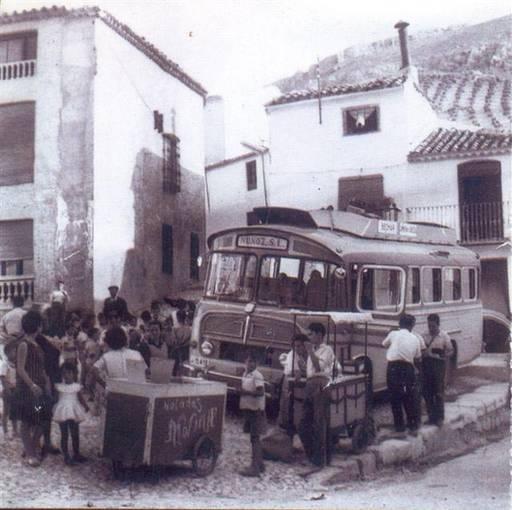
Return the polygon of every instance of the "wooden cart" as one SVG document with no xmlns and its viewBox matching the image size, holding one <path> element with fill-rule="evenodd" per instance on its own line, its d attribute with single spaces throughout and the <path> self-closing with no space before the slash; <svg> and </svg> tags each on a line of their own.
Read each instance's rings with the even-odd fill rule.
<svg viewBox="0 0 512 510">
<path fill-rule="evenodd" d="M 191 460 L 194 471 L 199 476 L 206 476 L 212 472 L 222 447 L 222 434 L 225 415 L 227 385 L 193 378 L 179 378 L 168 384 L 158 384 L 147 382 L 134 382 L 118 379 L 109 379 L 107 383 L 107 396 L 103 443 L 103 456 L 112 460 L 114 476 L 119 477 L 123 476 L 127 468 L 141 466 L 167 466 L 178 460 Z"/>
<path fill-rule="evenodd" d="M 357 360 L 347 359 L 342 357 L 334 367 L 331 381 L 324 390 L 327 403 L 327 408 L 326 453 L 326 463 L 330 462 L 333 449 L 339 438 L 346 437 L 351 439 L 353 453 L 362 453 L 375 437 L 375 429 L 372 408 L 372 382 L 365 363 L 367 356 L 367 333 L 365 337 L 364 356 Z M 332 343 L 334 352 L 338 352 L 336 341 L 336 328 L 329 327 L 332 321 L 334 325 L 349 324 L 365 321 L 365 332 L 367 331 L 367 322 L 372 318 L 362 314 L 310 314 L 295 314 L 296 331 L 301 318 L 311 321 L 313 316 L 316 320 L 323 317 L 327 319 L 326 328 L 328 337 Z M 302 404 L 304 396 L 305 379 L 295 380 L 293 372 L 287 382 L 288 390 L 290 395 L 288 419 L 291 426 L 297 430 L 302 416 Z M 344 351 L 341 349 L 342 356 Z"/>
</svg>

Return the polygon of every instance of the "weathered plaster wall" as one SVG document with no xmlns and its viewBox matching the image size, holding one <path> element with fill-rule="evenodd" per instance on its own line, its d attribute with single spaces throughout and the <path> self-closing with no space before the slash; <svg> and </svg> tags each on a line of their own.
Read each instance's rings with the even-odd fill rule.
<svg viewBox="0 0 512 510">
<path fill-rule="evenodd" d="M 57 278 L 65 278 L 73 306 L 90 305 L 92 298 L 92 259 L 90 250 L 91 228 L 90 204 L 92 199 L 92 82 L 94 71 L 93 21 L 85 18 L 69 20 L 60 18 L 1 26 L 0 34 L 34 30 L 38 31 L 38 51 L 36 76 L 0 83 L 0 102 L 36 101 L 34 183 L 0 188 L 0 219 L 13 219 L 32 218 L 34 223 L 35 300 L 46 302 Z"/>
<path fill-rule="evenodd" d="M 121 286 L 120 294 L 124 296 L 133 310 L 148 304 L 148 300 L 166 295 L 172 295 L 186 284 L 189 267 L 189 234 L 183 230 L 192 222 L 204 244 L 204 193 L 203 189 L 204 159 L 203 98 L 165 72 L 98 19 L 96 23 L 97 74 L 95 82 L 94 135 L 94 295 L 97 305 L 106 297 L 108 284 L 115 283 Z M 153 127 L 153 109 L 164 114 L 164 130 L 179 136 L 182 170 L 182 191 L 175 196 L 162 192 L 162 137 Z M 172 276 L 163 275 L 161 269 L 161 222 L 171 223 L 174 229 L 175 271 Z M 143 190 L 147 182 L 151 189 Z"/>
</svg>

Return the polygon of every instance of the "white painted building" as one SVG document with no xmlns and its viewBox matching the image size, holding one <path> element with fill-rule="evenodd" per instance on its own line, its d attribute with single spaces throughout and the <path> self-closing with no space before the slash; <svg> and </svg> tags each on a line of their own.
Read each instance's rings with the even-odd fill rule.
<svg viewBox="0 0 512 510">
<path fill-rule="evenodd" d="M 0 16 L 0 241 L 0 303 L 8 307 L 11 294 L 22 293 L 36 301 L 46 301 L 57 279 L 64 279 L 71 298 L 71 306 L 91 307 L 105 298 L 110 283 L 118 284 L 131 309 L 136 310 L 155 298 L 175 294 L 199 280 L 196 262 L 204 244 L 204 106 L 206 91 L 177 65 L 146 40 L 107 13 L 96 8 L 71 9 L 51 8 Z"/>
<path fill-rule="evenodd" d="M 330 86 L 319 91 L 309 90 L 282 95 L 266 105 L 270 136 L 270 165 L 266 168 L 267 205 L 305 209 L 334 208 L 343 210 L 352 204 L 378 215 L 402 220 L 440 223 L 455 228 L 460 243 L 469 246 L 482 256 L 482 296 L 488 317 L 499 328 L 509 325 L 511 309 L 510 285 L 512 272 L 510 259 L 512 179 L 511 159 L 512 137 L 510 132 L 483 131 L 474 126 L 458 125 L 439 119 L 419 84 L 417 70 L 410 65 L 405 42 L 402 46 L 402 70 L 397 76 L 360 84 Z M 236 207 L 249 209 L 253 202 L 241 181 L 235 178 L 241 169 L 219 163 L 213 172 L 223 172 L 223 182 L 231 182 L 230 196 L 236 197 Z M 206 222 L 222 225 L 222 215 L 230 209 L 211 208 Z M 214 204 L 224 192 L 221 186 L 209 186 L 209 201 Z M 399 26 L 404 37 L 406 23 Z M 502 101 L 510 101 L 510 96 L 503 95 Z M 493 105 L 485 105 L 486 111 Z M 260 196 L 259 205 L 264 205 Z"/>
</svg>

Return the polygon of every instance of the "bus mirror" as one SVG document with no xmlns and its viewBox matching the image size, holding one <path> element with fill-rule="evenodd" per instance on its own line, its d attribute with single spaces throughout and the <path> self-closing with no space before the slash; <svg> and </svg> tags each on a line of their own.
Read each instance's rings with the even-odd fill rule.
<svg viewBox="0 0 512 510">
<path fill-rule="evenodd" d="M 197 258 L 197 267 L 201 267 L 203 262 L 203 258 L 200 254 Z"/>
<path fill-rule="evenodd" d="M 337 267 L 334 272 L 335 277 L 340 280 L 345 278 L 346 276 L 346 270 L 342 267 Z"/>
</svg>

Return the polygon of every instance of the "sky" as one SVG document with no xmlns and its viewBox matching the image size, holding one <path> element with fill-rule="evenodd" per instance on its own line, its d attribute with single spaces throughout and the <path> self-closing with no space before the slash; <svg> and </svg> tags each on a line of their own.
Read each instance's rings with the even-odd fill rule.
<svg viewBox="0 0 512 510">
<path fill-rule="evenodd" d="M 207 89 L 209 93 L 222 95 L 225 101 L 228 156 L 240 151 L 237 141 L 244 140 L 258 143 L 266 138 L 263 106 L 277 91 L 265 87 L 278 79 L 306 69 L 317 60 L 338 52 L 349 46 L 395 36 L 394 24 L 402 18 L 410 23 L 409 32 L 463 24 L 473 24 L 509 14 L 512 10 L 510 0 L 430 0 L 426 2 L 414 2 L 410 0 L 390 0 L 386 1 L 364 0 L 351 1 L 335 0 L 71 0 L 64 1 L 16 0 L 0 0 L 0 12 L 37 8 L 54 4 L 69 7 L 96 5 L 106 10 L 157 46 Z"/>
</svg>

